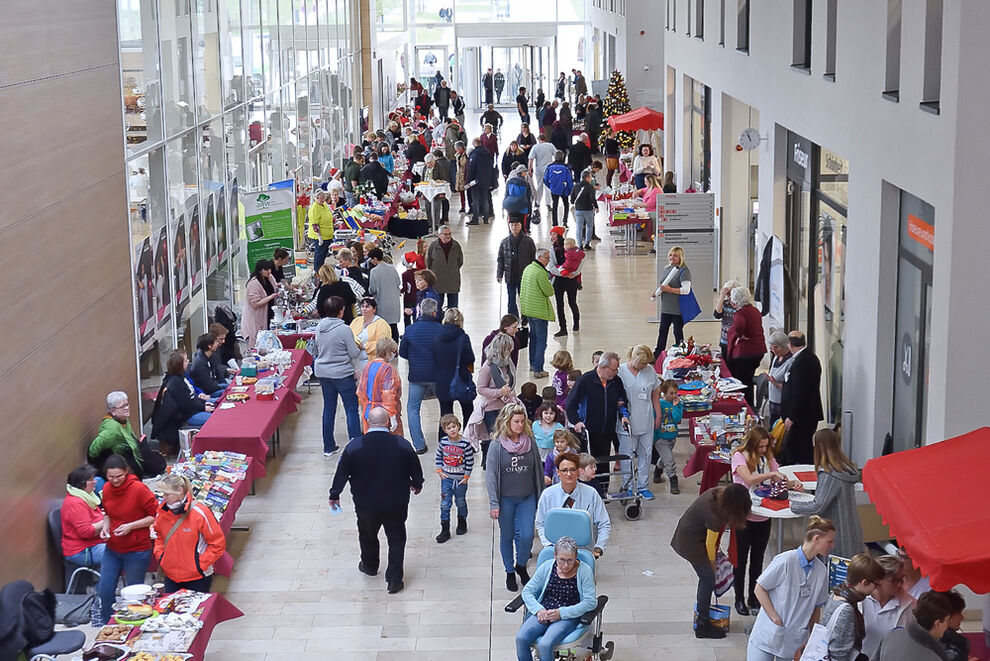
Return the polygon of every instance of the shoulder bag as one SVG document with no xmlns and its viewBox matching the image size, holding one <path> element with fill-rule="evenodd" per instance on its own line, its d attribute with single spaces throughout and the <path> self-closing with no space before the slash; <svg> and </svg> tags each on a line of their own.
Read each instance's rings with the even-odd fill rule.
<svg viewBox="0 0 990 661">
<path fill-rule="evenodd" d="M 701 309 L 695 296 L 693 285 L 691 289 L 687 294 L 679 294 L 679 303 L 681 315 L 683 323 L 687 323 L 691 321 L 701 313 Z"/>
<path fill-rule="evenodd" d="M 459 337 L 459 341 L 454 374 L 449 386 L 449 392 L 451 399 L 459 401 L 473 401 L 477 394 L 476 386 L 470 378 L 466 379 L 462 378 L 460 374 L 461 365 L 460 360 L 462 353 L 463 342 Z"/>
</svg>

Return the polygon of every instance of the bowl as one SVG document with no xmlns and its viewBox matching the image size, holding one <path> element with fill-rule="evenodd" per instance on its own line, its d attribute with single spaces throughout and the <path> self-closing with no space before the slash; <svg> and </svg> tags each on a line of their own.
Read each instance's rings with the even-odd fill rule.
<svg viewBox="0 0 990 661">
<path fill-rule="evenodd" d="M 140 602 L 150 593 L 152 589 L 150 585 L 144 584 L 135 584 L 121 588 L 121 597 L 128 602 Z"/>
</svg>

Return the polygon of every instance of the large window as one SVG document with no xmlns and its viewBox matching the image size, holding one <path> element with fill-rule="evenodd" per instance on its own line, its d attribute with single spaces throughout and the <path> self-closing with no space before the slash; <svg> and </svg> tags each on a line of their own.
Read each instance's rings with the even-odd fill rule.
<svg viewBox="0 0 990 661">
<path fill-rule="evenodd" d="M 692 147 L 691 152 L 691 185 L 699 192 L 706 192 L 710 189 L 711 119 L 711 91 L 709 87 L 698 81 L 692 79 L 692 106 L 690 131 Z"/>
</svg>

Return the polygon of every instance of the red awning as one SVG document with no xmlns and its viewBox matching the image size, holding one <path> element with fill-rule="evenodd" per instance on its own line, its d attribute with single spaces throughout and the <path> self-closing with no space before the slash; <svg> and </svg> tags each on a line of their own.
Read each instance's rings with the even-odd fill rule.
<svg viewBox="0 0 990 661">
<path fill-rule="evenodd" d="M 961 436 L 913 450 L 901 452 L 868 460 L 863 471 L 864 486 L 882 519 L 922 572 L 930 577 L 931 588 L 946 591 L 962 583 L 978 594 L 990 592 L 990 517 L 988 477 L 990 473 L 990 428 L 984 427 Z"/>
<path fill-rule="evenodd" d="M 659 130 L 663 130 L 663 113 L 650 108 L 642 107 L 624 114 L 613 116 L 608 118 L 609 125 L 616 131 Z"/>
</svg>

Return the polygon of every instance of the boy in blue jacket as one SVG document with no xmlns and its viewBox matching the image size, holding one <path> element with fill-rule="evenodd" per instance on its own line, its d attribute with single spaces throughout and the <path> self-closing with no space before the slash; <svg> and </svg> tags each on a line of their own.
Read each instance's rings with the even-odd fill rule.
<svg viewBox="0 0 990 661">
<path fill-rule="evenodd" d="M 563 199 L 563 215 L 562 226 L 568 227 L 567 221 L 570 203 L 569 197 L 574 187 L 573 176 L 570 169 L 564 163 L 565 156 L 563 151 L 557 151 L 552 164 L 548 166 L 544 174 L 543 181 L 551 193 L 552 199 L 552 223 L 554 227 L 558 226 L 557 216 L 558 202 Z"/>
</svg>

